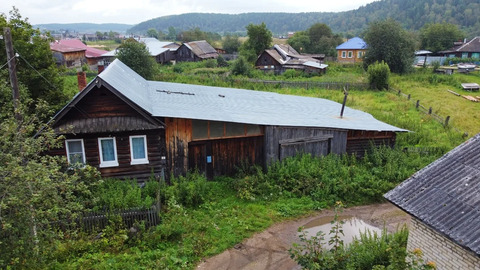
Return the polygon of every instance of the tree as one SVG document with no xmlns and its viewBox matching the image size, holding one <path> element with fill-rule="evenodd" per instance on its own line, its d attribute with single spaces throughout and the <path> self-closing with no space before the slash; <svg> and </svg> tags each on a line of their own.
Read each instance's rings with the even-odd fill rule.
<svg viewBox="0 0 480 270">
<path fill-rule="evenodd" d="M 150 55 L 149 51 L 144 43 L 137 42 L 135 39 L 127 39 L 123 44 L 118 47 L 117 54 L 118 59 L 131 68 L 141 76 L 146 79 L 152 79 L 154 73 L 154 69 L 156 64 L 154 59 Z"/>
<path fill-rule="evenodd" d="M 170 26 L 168 29 L 168 33 L 166 37 L 167 39 L 172 41 L 176 40 L 177 35 L 176 30 L 173 26 Z"/>
<path fill-rule="evenodd" d="M 249 75 L 250 73 L 251 68 L 250 65 L 243 56 L 239 56 L 235 61 L 232 66 L 232 74 L 235 75 Z"/>
<path fill-rule="evenodd" d="M 450 49 L 455 41 L 461 40 L 466 36 L 455 24 L 439 23 L 435 24 L 429 24 L 420 29 L 421 48 L 427 50 L 434 52 Z"/>
<path fill-rule="evenodd" d="M 157 38 L 157 40 L 159 36 L 157 30 L 153 28 L 151 28 L 147 30 L 147 36 L 153 38 Z"/>
<path fill-rule="evenodd" d="M 23 19 L 18 11 L 15 7 L 10 11 L 8 19 L 5 14 L 0 14 L 0 28 L 3 35 L 3 28 L 8 26 L 11 30 L 14 50 L 20 56 L 16 57 L 18 82 L 26 86 L 28 96 L 32 97 L 35 101 L 41 99 L 47 101 L 50 106 L 55 110 L 59 109 L 66 103 L 69 98 L 63 91 L 63 81 L 59 74 L 59 72 L 52 56 L 49 44 L 53 39 L 47 34 L 42 34 L 38 29 L 34 29 L 27 19 Z M 0 61 L 2 64 L 7 62 L 5 46 L 5 42 L 0 41 Z M 5 82 L 9 81 L 8 76 L 2 76 Z"/>
<path fill-rule="evenodd" d="M 341 37 L 333 34 L 329 26 L 325 24 L 321 23 L 316 23 L 309 28 L 305 31 L 296 32 L 293 37 L 288 40 L 288 44 L 289 44 L 299 52 L 317 54 L 319 53 L 328 55 L 329 56 L 336 56 L 336 48 L 342 41 Z"/>
<path fill-rule="evenodd" d="M 368 71 L 367 69 L 368 77 L 368 81 L 371 89 L 380 90 L 384 89 L 388 89 L 388 86 L 390 74 L 390 70 L 388 64 L 382 61 L 381 63 L 377 62 L 373 64 L 368 66 Z"/>
<path fill-rule="evenodd" d="M 44 102 L 34 102 L 25 100 L 20 108 L 25 120 L 18 123 L 11 113 L 2 107 L 0 127 L 0 179 L 0 248 L 0 269 L 13 269 L 46 268 L 56 242 L 60 239 L 56 225 L 59 221 L 74 220 L 87 202 L 95 199 L 91 197 L 91 185 L 97 183 L 99 174 L 96 170 L 88 166 L 82 170 L 76 170 L 68 168 L 64 157 L 45 155 L 45 152 L 54 147 L 58 147 L 63 140 L 45 125 L 40 122 L 43 113 L 49 114 L 48 108 Z M 26 108 L 34 106 L 35 114 L 29 115 Z M 10 91 L 4 85 L 0 85 L 0 92 Z M 91 176 L 84 178 L 87 174 Z"/>
<path fill-rule="evenodd" d="M 262 23 L 258 25 L 250 24 L 246 27 L 247 31 L 248 40 L 244 44 L 246 48 L 251 49 L 258 55 L 266 49 L 271 47 L 272 43 L 272 35 L 271 31 L 267 29 L 266 25 L 263 21 Z"/>
<path fill-rule="evenodd" d="M 404 30 L 400 24 L 392 19 L 390 19 L 383 21 L 378 21 L 370 24 L 365 33 L 364 39 L 368 45 L 368 49 L 365 55 L 363 63 L 366 70 L 370 64 L 383 61 L 389 66 L 391 71 L 395 73 L 404 73 L 410 70 L 413 64 L 414 58 L 414 39 L 411 34 Z"/>
<path fill-rule="evenodd" d="M 238 36 L 236 35 L 226 34 L 223 41 L 223 48 L 227 53 L 231 54 L 237 52 L 238 52 L 239 49 L 241 45 L 241 43 Z"/>
</svg>

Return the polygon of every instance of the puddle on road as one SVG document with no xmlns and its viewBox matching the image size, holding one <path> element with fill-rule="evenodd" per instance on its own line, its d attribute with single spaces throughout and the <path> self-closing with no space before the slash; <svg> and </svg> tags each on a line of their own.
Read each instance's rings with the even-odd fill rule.
<svg viewBox="0 0 480 270">
<path fill-rule="evenodd" d="M 376 227 L 370 225 L 366 223 L 362 220 L 355 217 L 349 216 L 339 216 L 337 220 L 342 220 L 345 222 L 342 226 L 344 235 L 340 235 L 342 240 L 344 241 L 344 245 L 348 245 L 352 242 L 354 237 L 359 238 L 360 232 L 364 232 L 368 230 L 373 234 L 374 231 L 379 235 L 381 234 L 382 230 Z M 328 241 L 332 235 L 329 234 L 331 229 L 334 224 L 329 223 L 335 218 L 332 216 L 326 216 L 314 220 L 304 225 L 304 229 L 307 233 L 307 236 L 311 237 L 315 236 L 317 232 L 321 231 L 325 234 L 323 243 L 325 242 L 324 248 L 330 249 L 332 246 L 328 244 Z"/>
</svg>

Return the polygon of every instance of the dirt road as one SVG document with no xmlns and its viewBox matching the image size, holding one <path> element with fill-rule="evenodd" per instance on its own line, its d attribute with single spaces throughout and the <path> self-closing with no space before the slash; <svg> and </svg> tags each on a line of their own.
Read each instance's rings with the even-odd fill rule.
<svg viewBox="0 0 480 270">
<path fill-rule="evenodd" d="M 255 235 L 232 248 L 218 255 L 207 259 L 198 265 L 197 269 L 208 270 L 283 270 L 301 269 L 290 257 L 288 251 L 294 242 L 298 242 L 298 236 L 297 232 L 298 228 L 317 218 L 335 215 L 332 210 L 323 210 L 316 213 L 308 217 L 276 224 L 264 231 Z M 409 224 L 410 219 L 408 215 L 390 203 L 379 204 L 355 207 L 345 209 L 342 214 L 355 217 L 362 220 L 368 224 L 381 228 L 385 225 L 388 231 L 393 232 L 400 226 L 404 224 Z"/>
</svg>

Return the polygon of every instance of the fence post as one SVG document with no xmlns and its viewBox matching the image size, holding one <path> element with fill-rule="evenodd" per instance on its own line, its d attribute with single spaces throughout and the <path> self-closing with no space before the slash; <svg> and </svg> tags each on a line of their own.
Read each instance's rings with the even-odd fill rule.
<svg viewBox="0 0 480 270">
<path fill-rule="evenodd" d="M 450 119 L 450 116 L 447 116 L 445 120 L 444 126 L 447 127 Z"/>
<path fill-rule="evenodd" d="M 408 100 L 412 99 L 411 98 L 411 94 L 408 94 Z"/>
<path fill-rule="evenodd" d="M 431 114 L 432 114 L 432 107 L 430 107 L 428 113 Z"/>
<path fill-rule="evenodd" d="M 398 90 L 398 95 L 402 94 L 401 93 L 401 90 Z"/>
<path fill-rule="evenodd" d="M 420 100 L 417 100 L 416 105 L 416 109 L 418 109 L 420 104 Z"/>
</svg>

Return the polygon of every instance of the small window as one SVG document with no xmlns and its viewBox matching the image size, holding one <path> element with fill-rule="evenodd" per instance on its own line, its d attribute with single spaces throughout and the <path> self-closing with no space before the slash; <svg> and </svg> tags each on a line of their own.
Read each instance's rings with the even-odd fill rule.
<svg viewBox="0 0 480 270">
<path fill-rule="evenodd" d="M 342 51 L 342 58 L 346 58 L 346 51 Z"/>
<path fill-rule="evenodd" d="M 131 136 L 129 137 L 130 145 L 131 161 L 131 165 L 140 164 L 148 164 L 149 162 L 148 158 L 147 143 L 146 136 L 144 135 L 140 135 L 138 136 Z"/>
<path fill-rule="evenodd" d="M 455 58 L 457 56 L 454 54 L 449 54 L 449 58 Z"/>
<path fill-rule="evenodd" d="M 353 56 L 353 52 L 352 51 L 348 51 L 348 58 L 352 58 Z"/>
<path fill-rule="evenodd" d="M 256 125 L 251 125 L 247 124 L 246 127 L 247 131 L 247 135 L 256 135 L 261 134 L 261 131 L 260 126 Z"/>
<path fill-rule="evenodd" d="M 480 57 L 480 53 L 472 53 L 472 57 L 470 58 L 479 59 Z"/>
<path fill-rule="evenodd" d="M 224 122 L 210 121 L 210 138 L 219 138 L 224 136 Z"/>
<path fill-rule="evenodd" d="M 226 125 L 226 136 L 244 136 L 245 134 L 245 125 L 243 124 L 227 122 Z"/>
<path fill-rule="evenodd" d="M 362 58 L 363 56 L 363 51 L 358 51 L 357 59 L 358 58 Z"/>
<path fill-rule="evenodd" d="M 68 163 L 72 165 L 77 164 L 86 164 L 85 153 L 84 148 L 83 139 L 71 139 L 65 141 L 66 145 L 67 157 Z"/>
<path fill-rule="evenodd" d="M 100 163 L 100 167 L 109 167 L 118 166 L 117 154 L 115 137 L 109 137 L 107 138 L 98 138 L 99 147 Z"/>
<path fill-rule="evenodd" d="M 468 58 L 468 53 L 462 53 L 462 57 L 463 59 Z"/>
<path fill-rule="evenodd" d="M 208 137 L 208 121 L 200 120 L 192 120 L 192 138 L 195 139 L 207 139 Z"/>
</svg>

